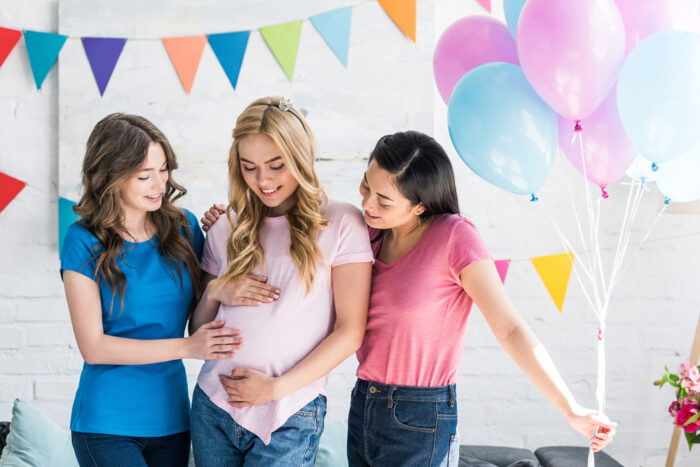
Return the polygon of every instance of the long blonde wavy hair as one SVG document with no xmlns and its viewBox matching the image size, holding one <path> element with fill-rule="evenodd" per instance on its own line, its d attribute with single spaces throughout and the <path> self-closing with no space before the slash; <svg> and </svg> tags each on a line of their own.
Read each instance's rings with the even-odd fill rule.
<svg viewBox="0 0 700 467">
<path fill-rule="evenodd" d="M 325 263 L 325 257 L 316 242 L 317 234 L 329 225 L 322 212 L 326 196 L 313 167 L 315 148 L 314 138 L 300 111 L 289 104 L 289 110 L 282 110 L 279 106 L 282 98 L 277 96 L 257 99 L 246 108 L 238 118 L 233 133 L 233 141 L 229 157 L 229 202 L 226 213 L 233 230 L 227 240 L 227 253 L 228 265 L 222 276 L 227 281 L 234 281 L 249 273 L 256 267 L 264 265 L 264 251 L 260 241 L 260 229 L 265 217 L 270 214 L 270 210 L 249 188 L 242 175 L 237 144 L 248 135 L 264 134 L 270 137 L 280 151 L 283 161 L 299 185 L 294 194 L 296 201 L 293 206 L 286 214 L 291 236 L 290 255 L 308 292 L 311 288 L 319 259 Z"/>
<path fill-rule="evenodd" d="M 139 172 L 151 143 L 159 143 L 165 154 L 168 173 L 168 179 L 162 195 L 162 204 L 158 210 L 147 213 L 147 220 L 155 227 L 159 251 L 169 265 L 172 272 L 176 272 L 182 289 L 182 265 L 186 266 L 194 288 L 197 294 L 200 272 L 200 267 L 193 246 L 193 238 L 186 215 L 172 203 L 186 193 L 186 189 L 173 180 L 172 171 L 177 168 L 176 157 L 166 137 L 156 126 L 143 117 L 115 112 L 107 116 L 97 123 L 89 136 L 82 169 L 83 192 L 80 200 L 72 209 L 81 218 L 78 223 L 89 230 L 99 241 L 94 247 L 92 260 L 96 260 L 95 281 L 104 281 L 112 291 L 110 314 L 113 307 L 115 295 L 119 294 L 123 306 L 126 287 L 126 276 L 117 263 L 118 258 L 124 254 L 123 249 L 124 241 L 120 235 L 124 230 L 124 214 L 121 201 L 121 191 L 128 181 Z"/>
</svg>

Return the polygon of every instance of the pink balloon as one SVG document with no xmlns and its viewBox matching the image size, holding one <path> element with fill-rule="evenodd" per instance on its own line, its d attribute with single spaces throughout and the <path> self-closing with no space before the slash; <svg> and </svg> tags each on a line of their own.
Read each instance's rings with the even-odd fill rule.
<svg viewBox="0 0 700 467">
<path fill-rule="evenodd" d="M 613 0 L 528 0 L 524 6 L 518 23 L 517 48 L 521 66 L 530 83 L 543 100 L 559 114 L 571 120 L 580 120 L 592 114 L 611 89 L 616 80 L 624 58 L 625 42 L 625 32 L 621 16 Z"/>
<path fill-rule="evenodd" d="M 622 17 L 626 34 L 626 56 L 643 39 L 656 32 L 668 29 L 678 29 L 692 31 L 696 31 L 698 19 L 696 15 L 700 2 L 696 0 L 615 0 Z"/>
<path fill-rule="evenodd" d="M 587 179 L 603 188 L 621 177 L 632 163 L 638 154 L 636 149 L 628 137 L 622 125 L 619 115 L 616 96 L 615 86 L 593 114 L 581 121 L 584 158 L 585 162 Z M 572 140 L 575 134 L 575 122 L 559 116 L 559 144 L 564 154 L 580 173 L 584 174 L 579 139 Z"/>
<path fill-rule="evenodd" d="M 435 79 L 439 91 L 445 103 L 447 103 L 454 87 L 461 78 L 470 70 L 485 63 L 494 62 L 504 62 L 519 65 L 515 43 L 505 24 L 490 17 L 477 15 L 463 18 L 455 22 L 446 29 L 440 38 L 435 49 L 433 61 Z"/>
</svg>

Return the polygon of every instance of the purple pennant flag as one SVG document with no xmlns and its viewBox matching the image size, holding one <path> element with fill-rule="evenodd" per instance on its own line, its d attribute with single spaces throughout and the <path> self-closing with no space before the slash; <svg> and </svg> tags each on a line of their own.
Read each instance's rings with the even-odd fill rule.
<svg viewBox="0 0 700 467">
<path fill-rule="evenodd" d="M 84 48 L 98 86 L 101 95 L 103 95 L 121 53 L 126 42 L 126 38 L 102 38 L 82 37 L 82 43 Z"/>
</svg>

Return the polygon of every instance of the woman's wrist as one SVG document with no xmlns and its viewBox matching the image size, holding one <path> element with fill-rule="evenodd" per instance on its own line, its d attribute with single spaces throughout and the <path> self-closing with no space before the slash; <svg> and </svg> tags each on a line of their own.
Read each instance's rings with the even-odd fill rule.
<svg viewBox="0 0 700 467">
<path fill-rule="evenodd" d="M 278 400 L 283 398 L 293 392 L 290 387 L 290 383 L 288 379 L 289 378 L 284 375 L 279 376 L 273 378 L 272 386 L 273 385 L 272 395 L 274 400 Z"/>
</svg>

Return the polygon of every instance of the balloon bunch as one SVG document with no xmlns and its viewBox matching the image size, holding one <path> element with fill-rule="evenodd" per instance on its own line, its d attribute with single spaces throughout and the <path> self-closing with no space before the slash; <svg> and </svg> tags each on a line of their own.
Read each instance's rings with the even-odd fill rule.
<svg viewBox="0 0 700 467">
<path fill-rule="evenodd" d="M 535 195 L 548 178 L 554 158 L 559 150 L 583 176 L 589 232 L 586 236 L 569 191 L 574 218 L 584 255 L 580 255 L 548 210 L 549 215 L 565 248 L 576 258 L 575 276 L 599 323 L 596 331 L 598 360 L 596 396 L 601 413 L 605 407 L 605 367 L 604 334 L 611 293 L 626 265 L 625 261 L 633 225 L 647 182 L 655 179 L 667 202 L 700 199 L 700 131 L 696 130 L 700 119 L 700 34 L 685 29 L 696 27 L 699 0 L 503 0 L 507 25 L 487 16 L 471 16 L 455 22 L 442 34 L 435 49 L 433 66 L 437 87 L 447 106 L 448 131 L 458 155 L 476 174 L 492 184 L 516 194 Z M 604 272 L 599 235 L 601 200 L 608 198 L 606 187 L 627 173 L 632 179 L 613 260 L 608 274 Z M 601 196 L 593 202 L 588 182 L 598 185 Z M 643 238 L 642 245 L 661 215 L 663 209 Z M 591 450 L 588 464 L 595 465 Z"/>
<path fill-rule="evenodd" d="M 457 153 L 476 174 L 493 184 L 516 194 L 535 193 L 546 181 L 558 148 L 587 179 L 600 187 L 605 198 L 605 187 L 626 174 L 645 181 L 656 180 L 662 192 L 673 201 L 689 201 L 700 198 L 700 185 L 692 176 L 700 166 L 700 132 L 696 130 L 700 108 L 700 34 L 689 32 L 699 1 L 695 0 L 592 0 L 575 2 L 568 0 L 503 0 L 507 25 L 487 16 L 471 16 L 458 20 L 443 33 L 434 51 L 434 72 L 439 93 L 448 105 L 448 128 Z"/>
</svg>

